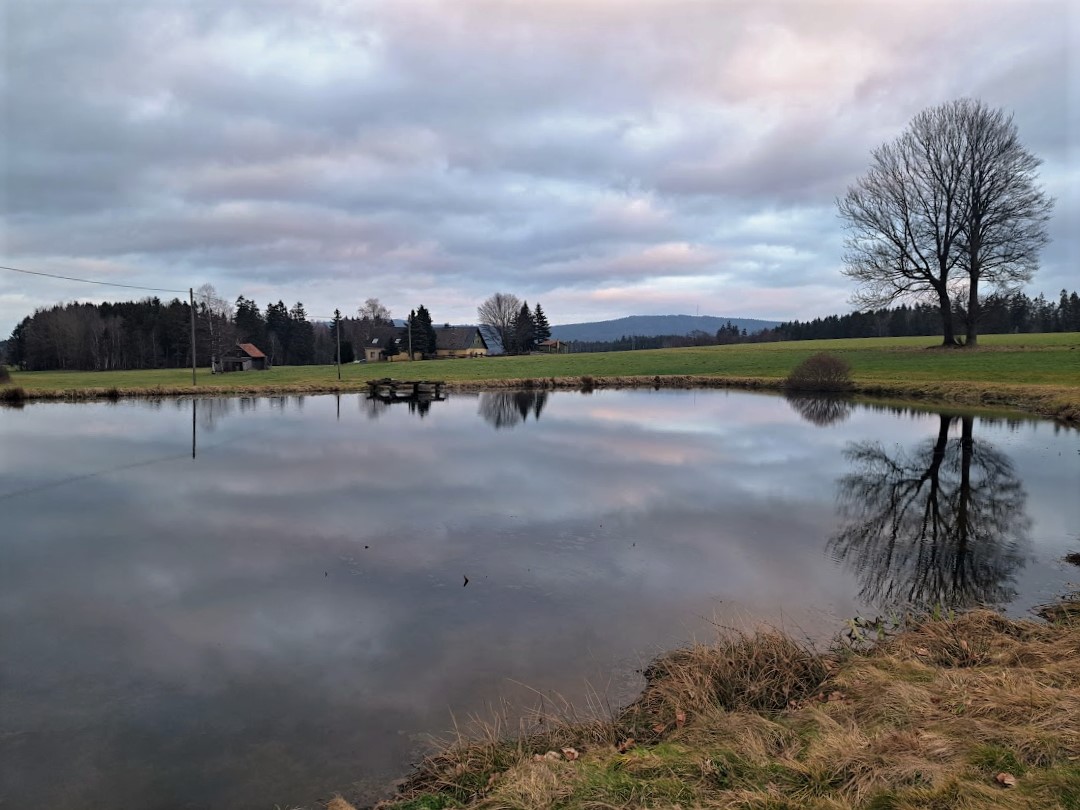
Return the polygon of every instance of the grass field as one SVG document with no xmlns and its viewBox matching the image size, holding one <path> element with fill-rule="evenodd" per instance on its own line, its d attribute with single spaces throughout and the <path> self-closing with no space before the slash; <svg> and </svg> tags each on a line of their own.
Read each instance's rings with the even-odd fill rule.
<svg viewBox="0 0 1080 810">
<path fill-rule="evenodd" d="M 598 385 L 634 383 L 633 378 L 677 378 L 678 384 L 751 384 L 776 387 L 797 363 L 811 354 L 828 350 L 849 360 L 858 389 L 866 393 L 1014 406 L 1063 418 L 1080 418 L 1080 333 L 987 335 L 976 350 L 943 350 L 935 347 L 935 338 L 888 338 L 790 342 L 628 352 L 572 354 L 344 365 L 340 384 L 333 366 L 278 367 L 270 371 L 212 376 L 206 368 L 198 371 L 197 388 L 222 393 L 357 390 L 368 380 L 388 376 L 404 379 L 438 379 L 451 383 L 504 385 L 517 380 L 568 381 L 586 376 L 595 378 Z M 12 373 L 12 385 L 23 388 L 30 398 L 77 398 L 114 389 L 121 396 L 148 394 L 181 395 L 192 393 L 190 371 L 174 369 L 149 371 Z"/>
</svg>

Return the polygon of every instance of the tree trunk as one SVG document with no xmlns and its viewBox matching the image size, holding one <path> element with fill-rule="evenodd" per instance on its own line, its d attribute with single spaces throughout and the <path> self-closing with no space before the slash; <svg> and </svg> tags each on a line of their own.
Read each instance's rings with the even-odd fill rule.
<svg viewBox="0 0 1080 810">
<path fill-rule="evenodd" d="M 942 346 L 947 347 L 955 347 L 959 345 L 956 340 L 953 319 L 953 315 L 951 303 L 947 292 L 940 290 L 938 291 L 939 303 L 939 307 L 942 320 L 943 338 Z"/>
<path fill-rule="evenodd" d="M 978 275 L 972 275 L 970 281 L 965 346 L 974 348 L 977 344 L 978 330 L 979 305 L 978 292 Z"/>
</svg>

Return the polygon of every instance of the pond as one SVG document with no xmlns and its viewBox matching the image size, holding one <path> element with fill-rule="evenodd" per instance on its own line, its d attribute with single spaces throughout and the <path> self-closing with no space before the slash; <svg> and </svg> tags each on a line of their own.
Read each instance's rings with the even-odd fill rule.
<svg viewBox="0 0 1080 810">
<path fill-rule="evenodd" d="M 311 807 L 334 792 L 377 799 L 423 750 L 428 736 L 507 700 L 519 706 L 558 695 L 572 701 L 627 702 L 642 686 L 637 670 L 662 649 L 712 637 L 716 626 L 770 621 L 809 638 L 825 639 L 853 615 L 879 615 L 898 607 L 995 603 L 1018 615 L 1075 587 L 1080 571 L 1061 560 L 1080 545 L 1080 433 L 1041 421 L 926 412 L 738 392 L 663 391 L 452 393 L 445 401 L 389 404 L 360 395 L 36 405 L 0 413 L 0 805 L 91 808 Z"/>
</svg>

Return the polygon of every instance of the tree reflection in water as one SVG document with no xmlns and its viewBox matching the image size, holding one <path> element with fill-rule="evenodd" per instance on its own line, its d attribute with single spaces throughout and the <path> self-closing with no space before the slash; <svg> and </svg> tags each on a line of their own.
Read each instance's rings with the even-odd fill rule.
<svg viewBox="0 0 1080 810">
<path fill-rule="evenodd" d="M 1021 548 L 1026 544 L 1031 522 L 1025 512 L 1026 494 L 1009 458 L 990 444 L 973 439 L 973 418 L 962 416 L 960 436 L 950 438 L 950 426 L 959 418 L 941 415 L 938 435 L 910 453 L 901 450 L 890 456 L 878 443 L 862 442 L 850 444 L 845 452 L 855 469 L 837 482 L 841 530 L 828 542 L 831 555 L 856 571 L 861 583 L 860 596 L 865 602 L 879 606 L 925 608 L 936 606 L 952 607 L 1005 603 L 1016 596 L 1015 575 L 1027 563 Z"/>
<path fill-rule="evenodd" d="M 853 405 L 849 398 L 833 395 L 806 395 L 786 394 L 785 397 L 793 409 L 804 419 L 817 426 L 822 427 L 840 423 L 847 419 L 853 411 Z"/>
<path fill-rule="evenodd" d="M 547 391 L 522 390 L 503 392 L 488 392 L 480 394 L 479 411 L 482 417 L 497 429 L 512 428 L 527 420 L 530 413 L 538 420 L 547 400 L 548 395 Z"/>
</svg>

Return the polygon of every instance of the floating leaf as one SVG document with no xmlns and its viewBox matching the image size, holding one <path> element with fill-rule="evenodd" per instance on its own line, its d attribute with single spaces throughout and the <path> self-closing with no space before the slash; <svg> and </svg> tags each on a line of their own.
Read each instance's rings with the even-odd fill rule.
<svg viewBox="0 0 1080 810">
<path fill-rule="evenodd" d="M 562 753 L 567 761 L 574 761 L 578 759 L 580 755 L 576 749 L 572 747 L 567 747 L 562 749 Z"/>
</svg>

